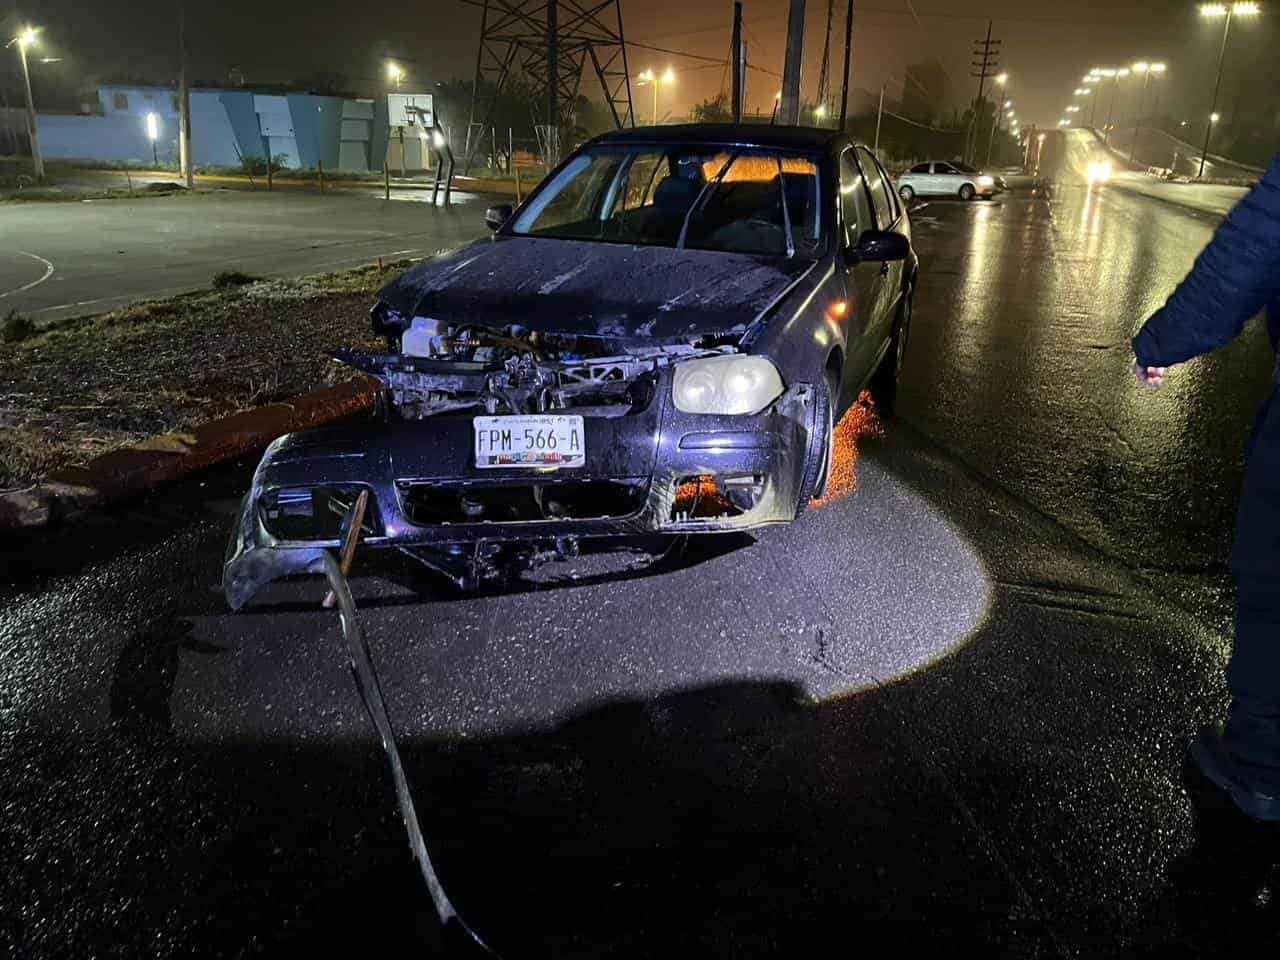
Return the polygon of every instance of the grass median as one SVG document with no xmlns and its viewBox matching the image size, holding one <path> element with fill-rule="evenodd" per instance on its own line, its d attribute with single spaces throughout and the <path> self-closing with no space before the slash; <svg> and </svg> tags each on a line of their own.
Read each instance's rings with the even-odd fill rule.
<svg viewBox="0 0 1280 960">
<path fill-rule="evenodd" d="M 380 347 L 383 342 L 372 335 L 367 316 L 374 292 L 411 262 L 403 262 L 288 280 L 258 280 L 244 275 L 219 277 L 213 289 L 135 305 L 107 313 L 37 328 L 12 315 L 4 321 L 4 342 L 0 343 L 0 490 L 20 489 L 39 482 L 58 469 L 82 465 L 95 456 L 146 441 L 180 443 L 183 433 L 218 418 L 289 398 L 361 375 L 329 358 L 329 351 L 337 346 Z"/>
</svg>

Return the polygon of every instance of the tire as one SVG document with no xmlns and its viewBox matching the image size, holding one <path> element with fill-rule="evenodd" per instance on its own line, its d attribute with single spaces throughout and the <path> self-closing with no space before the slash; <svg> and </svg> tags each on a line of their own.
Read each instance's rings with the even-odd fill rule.
<svg viewBox="0 0 1280 960">
<path fill-rule="evenodd" d="M 963 201 L 968 202 L 973 200 L 976 195 L 975 188 L 970 184 L 967 183 L 962 185 L 959 191 L 959 198 Z"/>
<path fill-rule="evenodd" d="M 900 378 L 909 341 L 913 304 L 913 291 L 909 289 L 904 295 L 889 346 L 870 382 L 869 387 L 877 412 L 883 417 L 893 417 L 896 413 Z"/>
<path fill-rule="evenodd" d="M 835 413 L 838 401 L 839 377 L 834 371 L 828 369 L 821 381 L 817 384 L 815 402 L 822 417 L 820 434 L 811 437 L 806 456 L 806 465 L 797 502 L 796 517 L 800 517 L 806 510 L 811 500 L 820 498 L 825 492 L 830 473 L 831 463 L 834 457 Z"/>
<path fill-rule="evenodd" d="M 899 195 L 902 200 L 907 203 L 912 202 L 915 197 L 915 191 L 910 185 L 902 185 L 899 190 Z"/>
</svg>

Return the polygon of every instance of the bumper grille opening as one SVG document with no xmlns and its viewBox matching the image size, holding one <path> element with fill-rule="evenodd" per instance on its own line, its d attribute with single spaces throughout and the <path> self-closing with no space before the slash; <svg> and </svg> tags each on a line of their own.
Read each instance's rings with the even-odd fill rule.
<svg viewBox="0 0 1280 960">
<path fill-rule="evenodd" d="M 397 482 L 403 512 L 412 524 L 423 526 L 457 524 L 510 523 L 617 518 L 632 515 L 641 509 L 647 495 L 647 479 L 575 480 L 487 486 Z"/>
<path fill-rule="evenodd" d="M 319 541 L 340 539 L 341 533 L 341 521 L 354 503 L 362 487 L 353 484 L 310 487 L 285 487 L 267 491 L 259 502 L 259 514 L 265 528 L 276 539 L 291 541 Z M 378 535 L 380 529 L 375 505 L 371 496 L 362 528 L 366 535 Z"/>
<path fill-rule="evenodd" d="M 696 475 L 678 478 L 676 492 L 670 518 L 672 522 L 682 522 L 731 518 L 739 516 L 756 506 L 763 494 L 764 478 L 758 475 L 735 475 L 729 476 Z"/>
</svg>

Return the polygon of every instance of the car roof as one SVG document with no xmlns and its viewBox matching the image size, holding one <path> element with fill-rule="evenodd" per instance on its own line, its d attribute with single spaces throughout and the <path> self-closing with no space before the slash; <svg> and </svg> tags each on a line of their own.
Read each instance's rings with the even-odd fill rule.
<svg viewBox="0 0 1280 960">
<path fill-rule="evenodd" d="M 592 139 L 590 144 L 620 144 L 643 143 L 741 145 L 808 151 L 821 151 L 852 141 L 844 131 L 823 128 L 762 124 L 704 123 L 625 128 L 607 132 Z"/>
</svg>

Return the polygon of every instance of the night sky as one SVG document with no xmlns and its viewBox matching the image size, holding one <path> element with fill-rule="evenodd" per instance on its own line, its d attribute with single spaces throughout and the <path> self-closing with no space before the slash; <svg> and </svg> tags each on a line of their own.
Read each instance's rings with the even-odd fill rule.
<svg viewBox="0 0 1280 960">
<path fill-rule="evenodd" d="M 995 21 L 994 35 L 1003 40 L 1001 68 L 1010 71 L 1012 96 L 1024 121 L 1053 126 L 1082 74 L 1092 66 L 1163 58 L 1170 66 L 1160 94 L 1170 113 L 1194 116 L 1207 110 L 1221 30 L 1200 20 L 1194 2 L 1151 3 L 1140 0 L 1089 0 L 1066 4 L 1052 0 L 993 0 L 980 4 L 947 3 L 942 0 L 879 0 L 856 4 L 852 87 L 875 92 L 885 83 L 890 102 L 901 97 L 905 65 L 931 56 L 941 59 L 953 82 L 948 108 L 974 96 L 969 64 L 972 41 L 984 35 L 988 15 Z M 240 67 L 248 82 L 287 82 L 322 72 L 341 73 L 352 90 L 369 96 L 386 89 L 382 71 L 387 56 L 397 57 L 410 69 L 406 88 L 472 74 L 481 11 L 453 0 L 374 6 L 324 0 L 211 0 L 191 6 L 189 31 L 196 80 L 223 83 L 231 66 Z M 176 3 L 157 0 L 0 0 L 9 22 L 28 21 L 44 26 L 42 53 L 63 58 L 61 63 L 36 65 L 37 98 L 68 110 L 99 79 L 112 76 L 171 81 L 176 67 Z M 623 0 L 624 24 L 629 40 L 719 58 L 728 56 L 731 0 Z M 1280 35 L 1280 5 L 1273 14 L 1236 26 L 1223 102 L 1225 115 L 1237 107 L 1256 120 L 1276 111 L 1280 82 L 1274 51 Z M 648 66 L 676 69 L 677 88 L 663 91 L 662 113 L 684 114 L 691 102 L 715 95 L 727 80 L 725 67 L 636 48 L 631 51 L 632 74 Z M 773 74 L 781 73 L 788 0 L 746 0 L 744 10 L 750 62 Z M 825 0 L 809 0 L 804 96 L 815 94 L 827 11 Z M 768 111 L 780 81 L 770 73 L 753 70 L 748 75 L 748 108 Z M 844 0 L 835 0 L 832 59 L 840 64 Z M 0 79 L 13 95 L 16 89 L 12 51 L 6 51 Z M 653 103 L 643 91 L 636 96 L 641 122 L 650 117 Z M 583 92 L 597 94 L 593 84 L 584 80 Z"/>
</svg>

